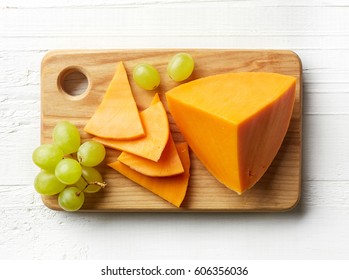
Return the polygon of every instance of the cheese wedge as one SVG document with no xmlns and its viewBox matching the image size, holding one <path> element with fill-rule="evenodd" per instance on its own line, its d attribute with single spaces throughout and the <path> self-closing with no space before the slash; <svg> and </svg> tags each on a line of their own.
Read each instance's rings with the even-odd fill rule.
<svg viewBox="0 0 349 280">
<path fill-rule="evenodd" d="M 176 207 L 180 207 L 185 197 L 189 180 L 190 172 L 190 159 L 189 155 L 188 146 L 186 143 L 180 143 L 176 145 L 178 153 L 184 168 L 184 172 L 178 175 L 166 177 L 153 177 L 144 175 L 130 168 L 119 161 L 108 164 L 109 166 L 133 181 L 169 202 L 176 206 Z"/>
<path fill-rule="evenodd" d="M 112 80 L 101 102 L 96 111 L 89 120 L 84 128 L 85 131 L 99 137 L 117 139 L 134 139 L 145 135 L 145 134 L 136 103 L 133 96 L 129 83 L 126 71 L 122 62 L 120 62 Z"/>
<path fill-rule="evenodd" d="M 253 186 L 263 175 L 270 165 L 279 150 L 287 131 L 290 121 L 294 105 L 296 80 L 294 77 L 272 73 L 230 73 L 211 76 L 195 80 L 176 87 L 167 92 L 166 96 L 170 111 L 179 129 L 193 151 L 213 176 L 226 186 L 240 194 Z"/>
<path fill-rule="evenodd" d="M 110 148 L 130 153 L 153 161 L 158 161 L 167 143 L 169 136 L 169 125 L 166 111 L 161 101 L 159 101 L 154 103 L 146 109 L 140 113 L 141 118 L 146 135 L 143 137 L 132 140 L 124 140 L 110 139 L 98 137 L 94 137 L 93 140 L 97 141 Z M 159 100 L 157 93 L 153 100 Z"/>
</svg>

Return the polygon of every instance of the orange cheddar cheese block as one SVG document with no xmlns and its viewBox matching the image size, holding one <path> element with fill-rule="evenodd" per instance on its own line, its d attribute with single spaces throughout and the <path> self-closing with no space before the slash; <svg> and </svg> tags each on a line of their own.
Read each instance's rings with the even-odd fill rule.
<svg viewBox="0 0 349 280">
<path fill-rule="evenodd" d="M 85 131 L 99 137 L 117 139 L 134 139 L 145 135 L 139 112 L 130 87 L 126 71 L 122 62 L 120 62 L 109 86 L 101 102 L 96 111 L 89 120 L 84 128 Z"/>
<path fill-rule="evenodd" d="M 245 72 L 247 73 L 231 73 L 215 75 L 195 80 L 176 87 L 167 92 L 166 96 L 170 111 L 179 129 L 193 151 L 208 170 L 219 181 L 229 188 L 240 194 L 253 186 L 263 175 L 275 157 L 282 143 L 288 129 L 295 99 L 296 78 L 289 76 L 273 73 Z"/>
<path fill-rule="evenodd" d="M 107 147 L 126 152 L 148 159 L 154 161 L 158 161 L 167 143 L 169 136 L 169 125 L 166 111 L 162 103 L 163 102 L 157 102 L 140 113 L 140 115 L 146 135 L 143 137 L 132 140 L 124 140 L 110 139 L 98 137 L 93 137 L 93 140 L 101 143 Z M 153 99 L 158 99 L 157 93 Z"/>
<path fill-rule="evenodd" d="M 118 158 L 119 161 L 128 166 L 132 169 L 138 172 L 148 176 L 160 177 L 171 176 L 179 174 L 184 172 L 184 170 L 171 134 L 170 134 L 166 145 L 162 153 L 160 158 L 157 162 L 141 157 L 126 152 L 122 152 Z"/>
<path fill-rule="evenodd" d="M 118 161 L 108 164 L 112 168 L 116 170 L 123 175 L 133 181 L 140 185 L 169 202 L 176 206 L 176 207 L 180 207 L 185 197 L 189 180 L 190 172 L 190 159 L 189 155 L 188 146 L 186 143 L 180 143 L 176 145 L 178 153 L 185 171 L 181 174 L 167 177 L 153 177 L 144 175 L 130 168 L 126 165 Z"/>
</svg>

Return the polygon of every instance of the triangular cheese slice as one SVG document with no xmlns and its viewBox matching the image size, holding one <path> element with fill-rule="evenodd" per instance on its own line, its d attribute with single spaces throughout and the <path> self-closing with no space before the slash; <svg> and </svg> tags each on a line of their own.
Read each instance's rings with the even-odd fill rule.
<svg viewBox="0 0 349 280">
<path fill-rule="evenodd" d="M 112 80 L 105 94 L 101 103 L 84 128 L 85 131 L 99 137 L 117 139 L 133 139 L 141 137 L 145 134 L 138 110 L 137 106 L 130 87 L 127 74 L 122 62 L 120 62 Z"/>
<path fill-rule="evenodd" d="M 118 158 L 119 161 L 128 166 L 132 169 L 138 172 L 148 176 L 161 177 L 171 176 L 179 174 L 184 172 L 184 170 L 171 134 L 170 133 L 168 141 L 162 153 L 160 158 L 157 162 L 134 155 L 126 152 L 122 152 Z"/>
<path fill-rule="evenodd" d="M 126 152 L 154 161 L 158 161 L 167 143 L 169 136 L 169 125 L 166 112 L 162 102 L 157 102 L 153 105 L 152 105 L 140 113 L 140 115 L 144 128 L 146 135 L 144 137 L 132 140 L 122 140 L 110 139 L 95 137 L 92 139 L 110 148 Z M 153 98 L 158 98 L 157 95 Z"/>
<path fill-rule="evenodd" d="M 186 143 L 180 143 L 176 145 L 178 153 L 184 168 L 184 173 L 178 175 L 166 177 L 152 177 L 144 175 L 130 168 L 122 163 L 118 161 L 108 164 L 112 168 L 116 170 L 131 180 L 142 186 L 167 201 L 178 207 L 179 208 L 185 197 L 189 180 L 190 172 L 190 159 L 189 154 L 188 147 Z"/>
<path fill-rule="evenodd" d="M 170 111 L 179 129 L 193 151 L 210 172 L 223 184 L 240 194 L 251 187 L 261 178 L 272 162 L 282 143 L 288 128 L 293 110 L 295 95 L 296 78 L 289 76 L 272 73 L 230 73 L 211 76 L 195 80 L 181 85 L 168 91 L 166 95 Z"/>
<path fill-rule="evenodd" d="M 150 105 L 151 106 L 157 103 L 157 102 L 161 102 L 160 99 L 159 95 L 160 94 L 156 93 L 153 98 Z"/>
</svg>

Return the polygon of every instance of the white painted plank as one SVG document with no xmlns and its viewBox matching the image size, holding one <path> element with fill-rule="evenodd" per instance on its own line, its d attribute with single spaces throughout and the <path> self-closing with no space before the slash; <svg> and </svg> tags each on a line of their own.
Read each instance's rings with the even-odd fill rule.
<svg viewBox="0 0 349 280">
<path fill-rule="evenodd" d="M 304 114 L 327 115 L 349 115 L 349 90 L 345 91 L 347 92 L 342 93 L 338 93 L 334 92 L 330 93 L 320 93 L 312 94 L 305 91 L 303 101 L 303 106 Z M 307 127 L 304 128 L 307 129 Z"/>
<path fill-rule="evenodd" d="M 347 129 L 349 122 L 349 114 L 346 115 L 310 115 L 303 118 L 304 122 L 303 133 L 303 150 L 304 154 L 303 167 L 303 178 L 306 180 L 321 180 L 325 181 L 338 180 L 349 180 L 349 166 L 348 162 L 349 156 L 349 147 L 348 143 L 349 135 L 349 130 Z"/>
<path fill-rule="evenodd" d="M 257 0 L 239 0 L 235 1 L 227 0 L 197 0 L 193 1 L 189 0 L 132 0 L 134 1 L 126 0 L 120 0 L 116 1 L 110 0 L 63 0 L 59 1 L 35 0 L 31 0 L 30 2 L 23 0 L 0 0 L 0 8 L 5 8 L 9 9 L 18 8 L 40 8 L 38 7 L 53 8 L 61 7 L 68 8 L 72 8 L 76 7 L 81 8 L 93 7 L 110 8 L 130 7 L 134 6 L 137 7 L 145 5 L 148 6 L 160 6 L 164 5 L 169 6 L 190 5 L 188 6 L 197 5 L 203 5 L 218 6 L 231 5 L 239 7 L 276 7 L 274 6 L 283 7 L 319 7 L 317 6 L 326 7 L 345 7 L 349 6 L 348 2 L 345 0 L 335 0 L 333 1 L 329 0 L 325 1 L 311 0 L 306 1 L 302 0 L 286 1 L 265 0 L 261 1 Z"/>
<path fill-rule="evenodd" d="M 266 213 L 254 214 L 250 213 L 230 214 L 213 213 L 204 215 L 142 214 L 110 214 L 78 213 L 72 214 L 61 212 L 55 212 L 38 207 L 27 209 L 10 209 L 0 210 L 1 216 L 6 218 L 0 220 L 0 235 L 8 238 L 0 240 L 0 252 L 9 259 L 159 259 L 218 259 L 222 258 L 241 259 L 346 259 L 348 255 L 349 243 L 347 239 L 349 228 L 346 222 L 349 218 L 348 207 L 339 209 L 324 206 L 306 207 L 287 213 Z M 16 219 L 10 217 L 26 216 L 26 220 Z"/>
<path fill-rule="evenodd" d="M 138 6 L 133 8 L 107 9 L 96 8 L 92 9 L 71 9 L 59 8 L 51 9 L 47 8 L 29 9 L 6 9 L 0 10 L 0 36 L 5 38 L 20 37 L 60 37 L 68 35 L 76 37 L 93 36 L 97 37 L 104 36 L 146 36 L 150 38 L 158 36 L 193 36 L 231 36 L 235 34 L 241 34 L 248 33 L 252 35 L 266 36 L 270 35 L 287 36 L 317 36 L 322 35 L 349 36 L 347 21 L 349 7 L 334 7 L 330 8 L 320 7 L 274 7 L 257 9 L 249 7 L 239 7 L 229 6 L 223 8 L 219 7 L 193 6 L 183 9 L 179 5 L 171 8 L 160 6 Z"/>
<path fill-rule="evenodd" d="M 43 50 L 56 49 L 110 49 L 131 48 L 135 49 L 144 48 L 202 48 L 202 47 L 219 49 L 223 48 L 234 49 L 288 49 L 297 51 L 302 50 L 348 50 L 349 35 L 302 35 L 296 34 L 292 36 L 281 33 L 279 34 L 268 34 L 258 33 L 252 34 L 248 31 L 217 35 L 209 34 L 187 34 L 178 32 L 176 35 L 158 33 L 152 36 L 145 34 L 120 34 L 116 32 L 111 35 L 96 32 L 92 32 L 78 35 L 74 34 L 58 34 L 52 33 L 48 38 L 44 35 L 31 36 L 29 31 L 26 37 L 16 36 L 3 38 L 0 42 L 0 49 L 7 50 L 36 50 L 38 47 Z"/>
</svg>

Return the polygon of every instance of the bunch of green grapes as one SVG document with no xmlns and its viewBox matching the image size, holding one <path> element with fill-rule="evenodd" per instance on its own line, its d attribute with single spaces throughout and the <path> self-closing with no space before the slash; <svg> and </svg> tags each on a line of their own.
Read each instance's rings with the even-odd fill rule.
<svg viewBox="0 0 349 280">
<path fill-rule="evenodd" d="M 41 169 L 34 181 L 34 186 L 37 192 L 44 195 L 58 195 L 58 203 L 63 210 L 70 211 L 76 211 L 80 209 L 85 201 L 85 197 L 84 193 L 93 193 L 98 192 L 101 188 L 106 186 L 100 173 L 95 167 L 103 161 L 106 155 L 106 151 L 103 145 L 94 141 L 88 141 L 81 144 L 80 134 L 76 126 L 67 121 L 61 121 L 54 127 L 53 134 L 53 144 L 43 144 L 36 148 L 32 155 L 33 162 Z"/>
</svg>

